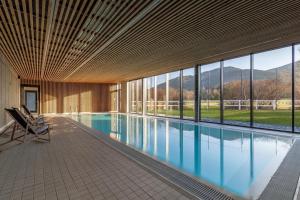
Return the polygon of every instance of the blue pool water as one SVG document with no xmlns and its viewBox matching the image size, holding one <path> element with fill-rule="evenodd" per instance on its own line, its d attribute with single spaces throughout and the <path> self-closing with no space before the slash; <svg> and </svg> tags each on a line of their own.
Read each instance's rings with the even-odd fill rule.
<svg viewBox="0 0 300 200">
<path fill-rule="evenodd" d="M 235 195 L 247 198 L 254 199 L 261 193 L 291 147 L 293 142 L 292 138 L 275 136 L 259 133 L 255 133 L 247 131 L 239 131 L 192 123 L 188 123 L 177 120 L 169 119 L 120 114 L 84 114 L 72 116 L 72 118 L 107 135 L 112 138 L 138 150 L 188 174 L 192 176 L 214 185 Z"/>
</svg>

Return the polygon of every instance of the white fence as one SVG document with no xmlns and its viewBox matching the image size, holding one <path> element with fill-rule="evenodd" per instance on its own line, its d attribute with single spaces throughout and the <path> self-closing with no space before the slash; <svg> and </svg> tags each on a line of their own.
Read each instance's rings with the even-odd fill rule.
<svg viewBox="0 0 300 200">
<path fill-rule="evenodd" d="M 292 109 L 292 100 L 253 100 L 253 109 L 258 110 L 279 110 Z M 224 100 L 224 108 L 241 110 L 244 109 L 249 109 L 250 107 L 250 100 Z M 296 109 L 300 108 L 300 100 L 295 100 L 295 107 Z"/>
<path fill-rule="evenodd" d="M 291 109 L 292 107 L 292 101 L 290 100 L 253 100 L 253 108 L 256 110 L 270 110 Z M 225 109 L 230 109 L 241 110 L 250 109 L 250 100 L 223 100 L 224 106 Z M 160 109 L 179 109 L 180 104 L 179 101 L 169 100 L 168 103 L 165 101 L 156 101 L 156 103 L 153 101 L 146 101 L 146 107 L 150 108 L 156 106 Z M 202 100 L 202 107 L 207 107 L 207 109 L 213 107 L 219 107 L 221 101 L 217 100 L 209 100 L 211 101 Z M 193 108 L 194 106 L 194 101 L 189 100 L 191 101 L 184 101 L 184 107 L 188 107 Z M 300 100 L 295 100 L 295 107 L 296 109 L 300 109 Z M 132 103 L 132 107 L 134 108 L 136 107 L 136 103 L 134 100 Z M 142 106 L 142 102 L 138 102 L 138 106 Z"/>
</svg>

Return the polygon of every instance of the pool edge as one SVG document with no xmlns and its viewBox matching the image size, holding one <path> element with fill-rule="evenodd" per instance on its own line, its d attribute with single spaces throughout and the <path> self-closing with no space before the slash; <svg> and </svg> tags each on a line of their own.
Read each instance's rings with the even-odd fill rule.
<svg viewBox="0 0 300 200">
<path fill-rule="evenodd" d="M 259 198 L 261 200 L 273 199 L 271 200 L 289 199 L 293 200 L 295 197 L 298 185 L 299 178 L 300 172 L 300 158 L 299 160 L 300 154 L 300 140 L 296 138 L 293 145 L 283 160 L 265 188 Z"/>
</svg>

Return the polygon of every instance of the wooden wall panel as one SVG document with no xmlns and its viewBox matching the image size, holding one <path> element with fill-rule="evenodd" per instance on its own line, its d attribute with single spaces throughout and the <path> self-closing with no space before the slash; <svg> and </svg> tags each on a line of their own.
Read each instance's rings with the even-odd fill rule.
<svg viewBox="0 0 300 200">
<path fill-rule="evenodd" d="M 109 93 L 109 89 L 112 84 L 101 84 L 79 83 L 51 82 L 47 81 L 43 81 L 23 80 L 22 78 L 21 83 L 23 85 L 40 86 L 40 113 L 61 113 L 84 112 L 105 112 L 110 111 L 111 105 L 111 101 Z M 25 101 L 21 100 L 22 104 Z"/>
<path fill-rule="evenodd" d="M 7 124 L 7 123 L 12 120 L 10 118 L 4 110 L 5 107 L 9 107 L 13 106 L 15 107 L 19 107 L 19 91 L 20 81 L 18 78 L 17 74 L 13 71 L 11 67 L 3 56 L 3 55 L 0 54 L 0 128 Z"/>
</svg>

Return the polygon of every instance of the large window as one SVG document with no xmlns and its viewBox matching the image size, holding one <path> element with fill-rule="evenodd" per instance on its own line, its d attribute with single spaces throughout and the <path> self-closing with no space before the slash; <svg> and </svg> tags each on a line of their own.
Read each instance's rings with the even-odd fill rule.
<svg viewBox="0 0 300 200">
<path fill-rule="evenodd" d="M 111 103 L 110 101 L 111 107 L 111 109 L 109 110 L 114 111 L 118 111 L 119 103 L 119 97 L 118 99 L 119 93 L 119 84 L 113 84 L 115 85 L 111 85 L 110 88 L 110 97 Z"/>
<path fill-rule="evenodd" d="M 148 77 L 150 78 L 146 78 L 146 109 L 146 113 L 149 114 L 155 114 L 156 101 L 155 96 L 155 89 L 156 91 L 155 81 L 156 77 Z"/>
<path fill-rule="evenodd" d="M 157 76 L 157 104 L 156 102 L 157 110 L 157 115 L 165 115 L 166 113 L 167 108 L 166 99 L 166 74 L 162 74 L 162 75 Z"/>
<path fill-rule="evenodd" d="M 295 130 L 296 132 L 300 132 L 300 45 L 296 45 L 294 48 L 295 55 L 294 60 L 295 58 L 294 68 L 295 66 Z"/>
<path fill-rule="evenodd" d="M 120 84 L 119 93 L 120 91 L 119 96 L 119 112 L 127 113 L 125 112 L 127 112 L 127 108 L 129 104 L 127 97 L 129 93 L 128 89 L 130 88 L 128 87 L 127 86 L 128 82 L 123 82 Z"/>
<path fill-rule="evenodd" d="M 246 56 L 228 60 L 224 61 L 223 76 L 223 100 L 224 118 L 224 122 L 229 124 L 246 125 L 250 125 L 250 56 Z"/>
<path fill-rule="evenodd" d="M 194 118 L 195 114 L 194 106 L 195 102 L 195 70 L 194 68 L 191 68 L 183 70 L 182 85 L 183 91 L 183 117 L 186 118 Z"/>
<path fill-rule="evenodd" d="M 135 113 L 137 112 L 136 99 L 137 101 L 136 96 L 136 81 L 130 81 L 129 84 L 129 112 L 134 113 Z"/>
<path fill-rule="evenodd" d="M 200 96 L 201 100 L 200 104 L 201 108 L 201 120 L 206 121 L 220 122 L 220 62 L 209 64 L 200 66 L 200 78 L 201 82 L 200 83 Z"/>
<path fill-rule="evenodd" d="M 140 80 L 136 80 L 136 110 L 137 110 L 136 112 L 140 114 L 142 114 L 143 108 L 143 79 L 138 79 Z"/>
<path fill-rule="evenodd" d="M 177 72 L 168 73 L 167 76 L 167 99 L 166 103 L 167 105 L 167 114 L 168 116 L 179 117 L 180 115 L 180 71 L 175 71 Z"/>
<path fill-rule="evenodd" d="M 186 69 L 128 82 L 128 104 L 129 112 L 142 114 L 144 108 L 146 114 L 152 115 L 173 117 L 180 118 L 181 114 L 184 119 L 194 119 L 195 115 L 195 103 L 199 104 L 200 110 L 199 116 L 201 121 L 214 122 L 221 122 L 228 124 L 247 126 L 253 125 L 253 127 L 288 131 L 292 131 L 293 109 L 293 93 L 294 91 L 295 113 L 294 119 L 295 125 L 295 131 L 300 133 L 300 44 L 294 46 L 294 55 L 292 55 L 293 50 L 292 46 L 272 50 L 203 65 L 199 66 L 199 102 L 195 102 L 195 68 L 190 68 Z M 293 68 L 294 63 L 295 77 L 294 76 L 295 83 L 292 82 Z M 117 107 L 111 109 L 115 111 Z"/>
<path fill-rule="evenodd" d="M 140 79 L 138 80 L 130 81 L 129 84 L 129 112 L 133 113 L 137 113 L 141 114 L 142 112 L 142 101 L 143 95 L 142 97 L 143 91 L 142 79 Z"/>
<path fill-rule="evenodd" d="M 270 51 L 254 54 L 253 89 L 253 102 L 254 108 L 253 112 L 254 126 L 258 127 L 285 130 L 291 130 L 292 118 L 292 114 L 291 110 L 292 106 L 291 102 L 292 92 L 292 64 L 291 66 L 292 58 L 292 47 L 287 47 Z"/>
</svg>

